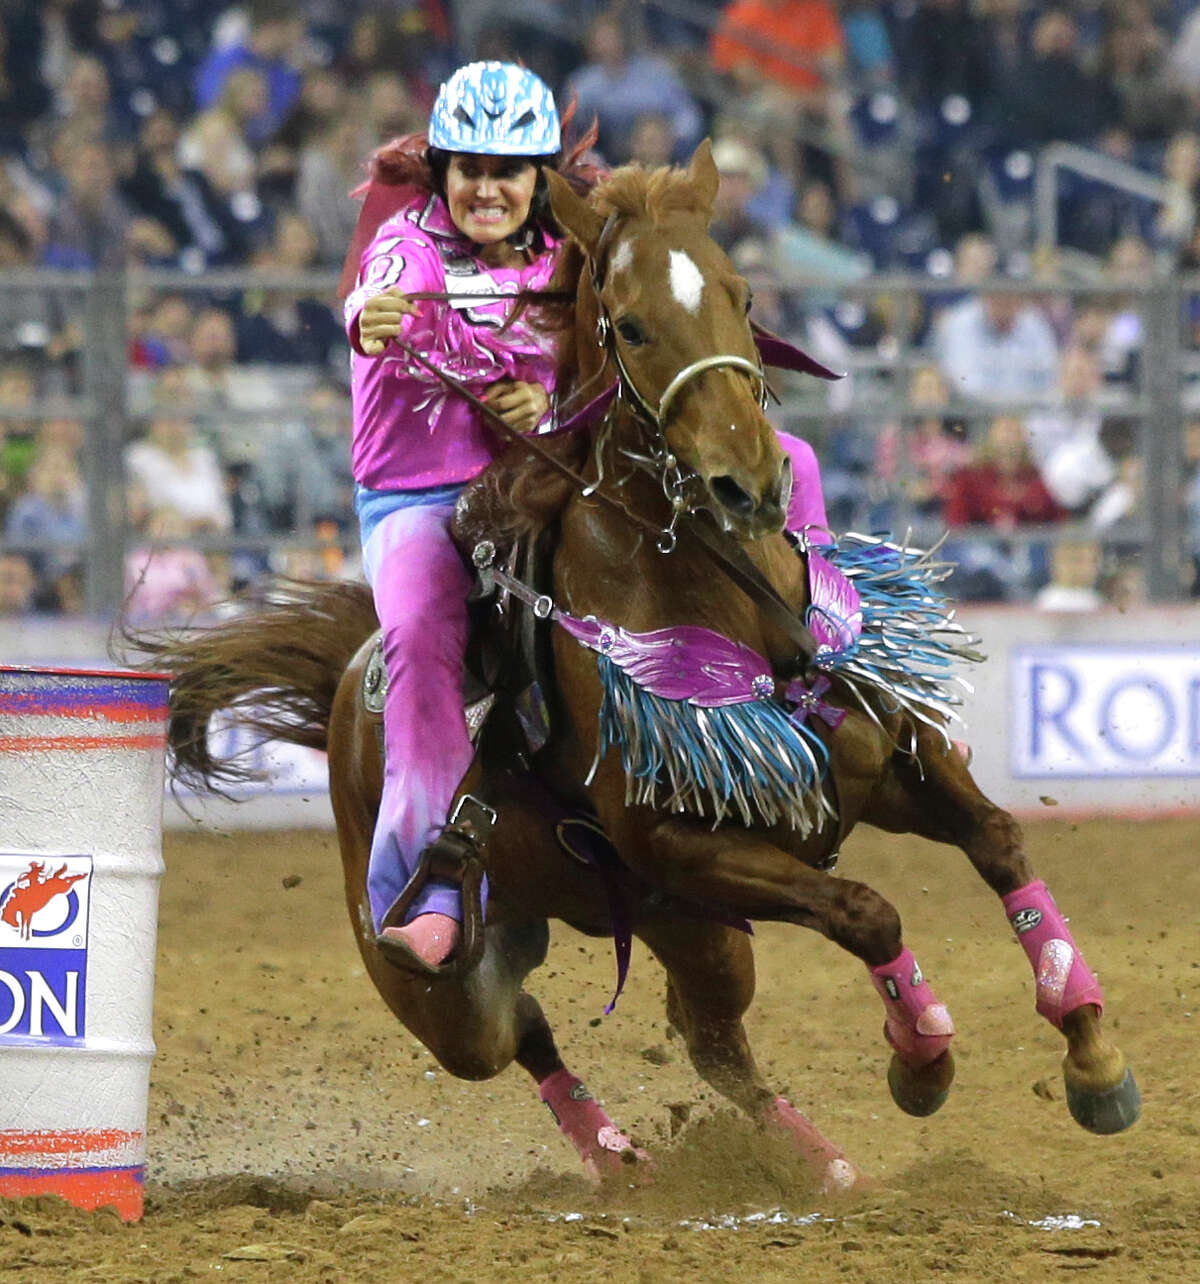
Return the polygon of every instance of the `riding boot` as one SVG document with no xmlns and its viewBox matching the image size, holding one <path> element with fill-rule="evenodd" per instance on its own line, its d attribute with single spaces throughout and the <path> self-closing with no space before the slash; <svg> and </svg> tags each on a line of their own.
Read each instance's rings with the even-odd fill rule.
<svg viewBox="0 0 1200 1284">
<path fill-rule="evenodd" d="M 392 965 L 428 976 L 465 976 L 479 964 L 484 948 L 484 868 L 482 853 L 497 815 L 493 809 L 473 795 L 462 795 L 448 823 L 436 839 L 423 850 L 415 873 L 383 919 L 375 944 Z M 456 938 L 435 962 L 412 947 L 421 944 L 421 936 L 410 930 L 423 919 L 443 918 L 435 913 L 420 914 L 405 925 L 412 909 L 430 884 L 455 887 L 461 904 L 462 924 L 454 923 Z M 436 924 L 417 929 L 422 934 Z"/>
</svg>

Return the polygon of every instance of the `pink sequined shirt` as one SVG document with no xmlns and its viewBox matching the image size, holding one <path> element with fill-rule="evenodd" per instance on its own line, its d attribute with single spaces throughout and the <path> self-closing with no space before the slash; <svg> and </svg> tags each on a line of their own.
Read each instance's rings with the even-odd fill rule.
<svg viewBox="0 0 1200 1284">
<path fill-rule="evenodd" d="M 402 318 L 401 335 L 424 356 L 479 395 L 499 379 L 538 382 L 553 395 L 556 361 L 552 336 L 534 327 L 526 314 L 502 331 L 514 305 L 506 300 L 482 301 L 473 296 L 545 288 L 554 270 L 558 243 L 553 241 L 533 262 L 513 268 L 491 268 L 472 254 L 473 246 L 456 230 L 440 197 L 421 194 L 380 225 L 362 257 L 358 279 L 345 304 L 345 319 L 351 342 L 354 415 L 352 458 L 355 481 L 372 490 L 408 490 L 464 482 L 478 474 L 500 451 L 501 445 L 473 408 L 392 344 L 377 358 L 363 355 L 358 338 L 358 318 L 367 299 L 386 290 L 454 292 L 453 299 L 418 301 L 419 314 Z"/>
</svg>

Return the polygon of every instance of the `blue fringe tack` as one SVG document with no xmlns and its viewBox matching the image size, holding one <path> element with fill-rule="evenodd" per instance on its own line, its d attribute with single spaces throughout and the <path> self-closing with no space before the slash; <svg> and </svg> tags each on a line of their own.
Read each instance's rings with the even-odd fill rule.
<svg viewBox="0 0 1200 1284">
<path fill-rule="evenodd" d="M 808 726 L 792 721 L 787 705 L 773 698 L 708 709 L 655 696 L 642 688 L 606 656 L 596 656 L 603 689 L 597 765 L 611 747 L 618 747 L 626 777 L 626 802 L 704 817 L 715 825 L 734 817 L 745 825 L 786 823 L 806 837 L 837 816 L 822 787 L 830 763 L 826 746 Z M 818 667 L 838 677 L 867 714 L 881 726 L 879 712 L 904 712 L 948 736 L 946 728 L 970 686 L 954 671 L 960 663 L 982 661 L 975 639 L 958 624 L 939 585 L 954 568 L 936 558 L 937 549 L 925 551 L 858 534 L 846 534 L 834 544 L 816 549 L 851 580 L 861 598 L 861 636 L 845 650 L 818 656 Z"/>
<path fill-rule="evenodd" d="M 828 749 L 807 726 L 792 722 L 783 703 L 772 698 L 710 709 L 665 699 L 645 691 L 606 656 L 597 657 L 604 694 L 600 715 L 600 742 L 597 761 L 614 745 L 619 748 L 627 782 L 626 802 L 707 817 L 715 825 L 734 815 L 746 825 L 786 823 L 806 836 L 837 815 L 820 788 L 828 767 Z"/>
</svg>

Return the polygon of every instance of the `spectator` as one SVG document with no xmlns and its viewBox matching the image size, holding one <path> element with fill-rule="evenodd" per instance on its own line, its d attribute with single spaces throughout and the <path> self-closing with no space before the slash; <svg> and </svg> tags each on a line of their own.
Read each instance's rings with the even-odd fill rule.
<svg viewBox="0 0 1200 1284">
<path fill-rule="evenodd" d="M 22 491 L 36 451 L 36 425 L 32 418 L 35 404 L 36 384 L 31 368 L 24 360 L 11 359 L 0 366 L 0 516 Z"/>
<path fill-rule="evenodd" d="M 674 134 L 670 120 L 660 112 L 643 112 L 634 120 L 630 134 L 629 160 L 649 168 L 657 168 L 671 163 L 674 158 L 675 145 Z"/>
<path fill-rule="evenodd" d="M 1100 546 L 1092 539 L 1064 539 L 1054 543 L 1050 556 L 1050 581 L 1035 594 L 1034 603 L 1039 610 L 1051 612 L 1085 612 L 1099 609 L 1104 603 L 1104 599 L 1097 586 L 1101 563 Z"/>
<path fill-rule="evenodd" d="M 777 228 L 773 237 L 779 268 L 806 280 L 839 285 L 862 279 L 870 272 L 870 262 L 866 256 L 840 243 L 837 237 L 837 207 L 828 184 L 814 180 L 805 185 L 796 202 L 796 220 Z"/>
<path fill-rule="evenodd" d="M 182 371 L 174 367 L 160 374 L 155 390 L 155 404 L 145 437 L 132 443 L 124 452 L 128 477 L 140 486 L 151 509 L 170 509 L 186 522 L 189 534 L 226 533 L 231 529 L 231 514 L 216 453 L 199 439 L 191 419 L 186 380 Z"/>
<path fill-rule="evenodd" d="M 1145 574 L 1140 560 L 1122 558 L 1103 576 L 1101 588 L 1105 604 L 1123 614 L 1136 607 L 1144 606 L 1147 601 Z"/>
<path fill-rule="evenodd" d="M 304 21 L 290 0 L 250 0 L 248 11 L 250 29 L 246 38 L 224 47 L 214 47 L 196 73 L 195 92 L 197 106 L 205 112 L 225 100 L 229 82 L 239 72 L 249 70 L 256 72 L 263 86 L 263 95 L 242 121 L 248 141 L 257 148 L 272 139 L 300 94 L 302 79 L 298 68 L 302 59 L 302 43 L 306 34 Z"/>
<path fill-rule="evenodd" d="M 72 453 L 61 446 L 43 446 L 37 452 L 29 470 L 27 488 L 13 503 L 5 523 L 5 537 L 10 543 L 32 546 L 27 549 L 41 595 L 46 593 L 57 579 L 81 560 L 81 552 L 86 536 L 86 494 L 78 466 Z"/>
<path fill-rule="evenodd" d="M 200 551 L 182 544 L 192 533 L 191 521 L 168 507 L 154 510 L 139 524 L 143 537 L 127 554 L 125 562 L 125 595 L 122 614 L 128 624 L 138 627 L 185 623 L 217 602 L 223 593 L 208 561 Z"/>
<path fill-rule="evenodd" d="M 425 126 L 425 117 L 401 78 L 390 71 L 372 75 L 366 82 L 366 99 L 363 113 L 366 132 L 372 144 L 382 144 L 393 138 L 420 132 Z"/>
<path fill-rule="evenodd" d="M 1119 119 L 1119 104 L 1113 88 L 1081 67 L 1078 55 L 1079 29 L 1072 15 L 1065 9 L 1056 7 L 1043 12 L 1034 25 L 1031 43 L 1031 53 L 1002 95 L 995 124 L 1004 143 L 1014 147 L 1060 140 L 1086 142 L 1095 140 Z"/>
<path fill-rule="evenodd" d="M 0 618 L 21 617 L 31 613 L 33 609 L 36 584 L 35 576 L 28 557 L 20 552 L 0 549 Z"/>
<path fill-rule="evenodd" d="M 1111 482 L 1095 501 L 1088 514 L 1088 522 L 1092 529 L 1098 531 L 1110 531 L 1139 514 L 1142 508 L 1144 485 L 1144 470 L 1141 455 L 1131 452 L 1123 455 L 1116 464 L 1115 474 Z"/>
<path fill-rule="evenodd" d="M 893 490 L 901 492 L 904 503 L 918 516 L 931 521 L 940 520 L 950 478 L 970 464 L 971 458 L 962 420 L 945 412 L 951 396 L 945 379 L 934 366 L 922 366 L 912 372 L 908 395 L 914 416 L 909 422 L 893 422 L 885 426 L 878 439 L 874 473 Z"/>
<path fill-rule="evenodd" d="M 257 69 L 247 66 L 233 71 L 225 82 L 220 98 L 214 104 L 192 120 L 179 139 L 178 158 L 183 169 L 201 172 L 217 192 L 227 197 L 254 190 L 257 176 L 257 157 L 250 136 L 251 123 L 267 108 L 267 89 L 265 79 Z"/>
<path fill-rule="evenodd" d="M 733 0 L 723 12 L 710 44 L 711 58 L 715 69 L 730 74 L 741 93 L 756 94 L 764 91 L 772 98 L 781 95 L 815 114 L 824 115 L 826 95 L 833 80 L 839 75 L 844 61 L 843 33 L 833 6 L 825 0 Z"/>
<path fill-rule="evenodd" d="M 1167 55 L 1167 69 L 1170 83 L 1190 97 L 1193 115 L 1200 98 L 1200 9 L 1195 9 L 1185 18 Z"/>
<path fill-rule="evenodd" d="M 60 120 L 59 129 L 66 128 L 76 137 L 102 141 L 114 146 L 128 141 L 132 133 L 130 117 L 123 118 L 113 105 L 108 72 L 100 59 L 87 53 L 74 57 L 57 109 Z"/>
<path fill-rule="evenodd" d="M 149 299 L 132 313 L 129 362 L 135 370 L 160 369 L 167 366 L 187 363 L 190 353 L 188 340 L 194 321 L 191 305 L 183 294 L 168 294 Z"/>
<path fill-rule="evenodd" d="M 652 111 L 671 121 L 673 158 L 680 159 L 688 155 L 700 139 L 702 122 L 698 107 L 669 63 L 654 55 L 630 49 L 620 14 L 614 10 L 606 10 L 594 17 L 587 34 L 587 63 L 567 79 L 568 92 L 576 96 L 580 120 L 589 121 L 594 115 L 599 125 L 599 149 L 612 164 L 628 160 L 632 149 L 632 131 L 637 118 Z"/>
<path fill-rule="evenodd" d="M 973 463 L 953 474 L 947 483 L 944 515 L 948 527 L 987 526 L 999 533 L 1009 533 L 1022 524 L 1057 522 L 1065 516 L 1046 488 L 1032 460 L 1022 421 L 1014 415 L 998 415 L 991 420 L 985 439 L 976 450 Z M 1004 600 L 1025 595 L 1031 582 L 1044 578 L 1045 549 L 1041 544 L 1018 544 L 1003 538 L 970 541 L 948 541 L 944 555 L 956 564 L 951 591 L 962 600 Z"/>
<path fill-rule="evenodd" d="M 1082 347 L 1071 347 L 1063 355 L 1057 396 L 1058 404 L 1054 409 L 1031 413 L 1027 423 L 1027 431 L 1034 460 L 1056 500 L 1065 508 L 1076 513 L 1084 511 L 1093 499 L 1114 480 L 1115 466 L 1101 442 L 1102 420 L 1099 401 L 1103 376 L 1097 358 Z"/>
<path fill-rule="evenodd" d="M 1155 217 L 1153 231 L 1154 241 L 1159 248 L 1168 251 L 1172 261 L 1176 260 L 1190 240 L 1196 225 L 1195 193 L 1200 182 L 1200 135 L 1191 130 L 1175 133 L 1170 139 L 1163 158 L 1162 175 L 1170 187 L 1170 195 Z"/>
<path fill-rule="evenodd" d="M 1013 415 L 997 415 L 991 420 L 985 440 L 975 453 L 974 462 L 951 476 L 947 486 L 945 515 L 948 526 L 987 525 L 1000 530 L 1010 530 L 1021 524 L 1047 523 L 1061 520 L 1066 515 L 1046 487 L 1034 462 L 1022 419 Z"/>
<path fill-rule="evenodd" d="M 271 141 L 299 153 L 302 148 L 324 134 L 334 123 L 353 115 L 349 84 L 334 70 L 325 66 L 309 69 L 304 75 L 297 98 Z"/>
<path fill-rule="evenodd" d="M 1144 335 L 1144 324 L 1137 295 L 1110 296 L 1107 302 L 1112 314 L 1103 337 L 1101 359 L 1109 379 L 1132 383 L 1137 378 Z M 1141 285 L 1158 275 L 1150 246 L 1136 234 L 1125 234 L 1112 243 L 1106 259 L 1105 276 L 1108 281 L 1119 284 Z"/>
<path fill-rule="evenodd" d="M 343 327 L 324 300 L 287 289 L 265 289 L 246 300 L 246 307 L 236 320 L 238 362 L 328 367 L 347 354 Z M 296 274 L 311 272 L 316 265 L 317 243 L 312 228 L 299 214 L 285 213 L 278 218 L 272 243 L 254 259 L 257 268 Z"/>
<path fill-rule="evenodd" d="M 398 7 L 390 12 L 374 9 L 361 13 L 355 20 L 348 39 L 337 60 L 337 69 L 348 84 L 359 86 L 381 72 L 408 88 L 416 99 L 418 117 L 409 128 L 392 131 L 387 137 L 415 132 L 423 127 L 419 109 L 431 107 L 436 87 L 452 68 L 450 29 L 446 14 L 438 3 Z M 487 17 L 478 13 L 479 8 L 490 8 L 494 0 L 485 0 L 482 6 L 459 1 L 453 7 L 453 19 L 461 27 L 465 16 L 472 27 L 465 40 L 460 29 L 459 45 L 463 49 L 474 49 L 478 27 L 474 19 Z"/>
<path fill-rule="evenodd" d="M 852 77 L 859 87 L 866 90 L 875 89 L 891 83 L 895 75 L 895 69 L 891 38 L 882 10 L 884 6 L 880 0 L 844 0 L 841 9 L 841 19 L 845 40 L 848 64 Z"/>
<path fill-rule="evenodd" d="M 1149 6 L 1143 3 L 1131 3 L 1127 1 L 1112 17 L 1105 37 L 1100 68 L 1102 76 L 1111 86 L 1118 100 L 1120 124 L 1136 139 L 1159 139 L 1169 134 L 1186 112 L 1184 97 L 1171 83 L 1166 60 L 1166 43 L 1163 31 L 1155 25 Z"/>
<path fill-rule="evenodd" d="M 315 140 L 306 145 L 300 154 L 296 196 L 297 209 L 312 228 L 318 243 L 318 261 L 323 266 L 340 266 L 356 225 L 359 207 L 349 194 L 362 178 L 361 155 L 371 147 L 365 142 L 362 123 L 352 115 L 334 122 Z"/>
<path fill-rule="evenodd" d="M 985 401 L 1030 400 L 1050 395 L 1056 383 L 1059 357 L 1054 332 L 1039 309 L 1018 293 L 986 291 L 945 309 L 934 322 L 933 347 L 938 365 L 956 393 Z"/>
<path fill-rule="evenodd" d="M 83 268 L 114 269 L 123 266 L 128 259 L 135 218 L 116 188 L 113 154 L 107 144 L 100 140 L 68 135 L 59 140 L 66 191 L 51 217 L 48 228 L 48 242 L 42 258 L 46 266 L 78 269 Z M 139 225 L 138 232 L 150 231 L 147 221 Z"/>
<path fill-rule="evenodd" d="M 229 207 L 199 169 L 185 169 L 178 160 L 179 129 L 174 116 L 164 109 L 151 114 L 142 125 L 134 170 L 120 185 L 121 193 L 135 210 L 163 226 L 171 238 L 180 265 L 192 271 L 242 260 L 246 249 L 244 232 Z"/>
<path fill-rule="evenodd" d="M 188 396 L 220 440 L 227 446 L 221 426 L 223 413 L 230 410 L 260 410 L 277 407 L 280 399 L 270 380 L 259 374 L 249 376 L 236 365 L 237 333 L 233 317 L 222 308 L 210 307 L 198 313 L 193 323 L 188 343 L 191 359 L 184 375 Z"/>
<path fill-rule="evenodd" d="M 709 231 L 715 242 L 733 258 L 749 243 L 765 251 L 770 239 L 770 230 L 750 213 L 749 206 L 755 194 L 767 179 L 767 164 L 760 151 L 747 144 L 733 139 L 720 139 L 714 146 L 712 156 L 720 178 Z"/>
</svg>

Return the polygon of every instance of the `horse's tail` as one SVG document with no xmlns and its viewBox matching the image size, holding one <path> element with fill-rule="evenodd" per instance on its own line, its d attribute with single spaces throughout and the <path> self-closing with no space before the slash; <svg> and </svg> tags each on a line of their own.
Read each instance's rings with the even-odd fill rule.
<svg viewBox="0 0 1200 1284">
<path fill-rule="evenodd" d="M 139 667 L 167 670 L 172 676 L 168 730 L 172 777 L 181 785 L 219 794 L 224 786 L 256 777 L 244 746 L 231 758 L 213 755 L 208 728 L 212 717 L 223 710 L 257 735 L 257 741 L 278 740 L 324 750 L 335 693 L 344 670 L 363 641 L 378 627 L 370 591 L 364 584 L 349 582 L 315 583 L 284 581 L 262 596 L 237 600 L 241 613 L 213 625 L 166 634 L 123 631 L 123 643 L 141 653 Z"/>
</svg>

